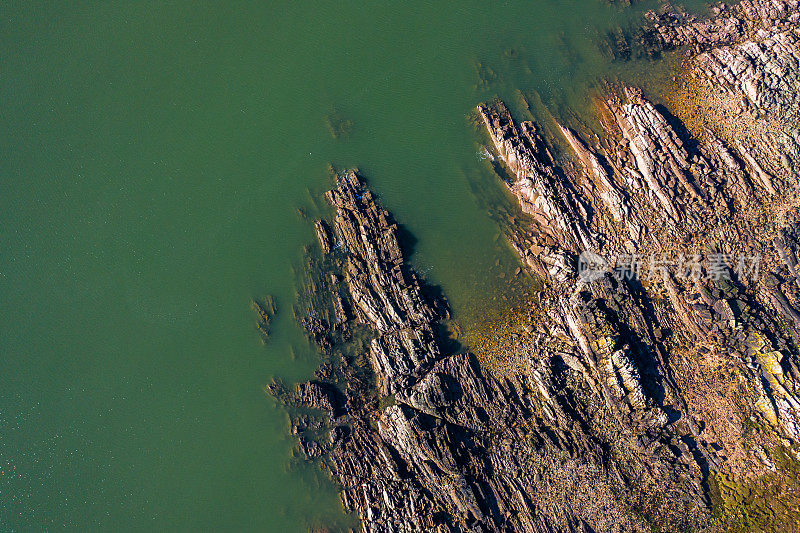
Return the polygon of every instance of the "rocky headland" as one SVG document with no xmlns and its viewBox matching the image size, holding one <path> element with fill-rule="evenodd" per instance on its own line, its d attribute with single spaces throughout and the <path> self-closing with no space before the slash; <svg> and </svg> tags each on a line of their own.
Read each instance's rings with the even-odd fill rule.
<svg viewBox="0 0 800 533">
<path fill-rule="evenodd" d="M 517 121 L 502 101 L 479 105 L 491 163 L 518 203 L 525 222 L 508 228 L 508 238 L 524 264 L 542 280 L 542 287 L 491 360 L 459 349 L 447 336 L 448 307 L 442 295 L 424 283 L 406 261 L 404 232 L 354 171 L 337 173 L 337 187 L 326 194 L 334 219 L 314 223 L 322 254 L 311 262 L 296 317 L 328 357 L 313 380 L 289 388 L 275 381 L 269 390 L 292 407 L 292 428 L 306 457 L 322 459 L 340 488 L 344 509 L 359 516 L 364 532 L 455 531 L 574 532 L 666 531 L 790 531 L 800 523 L 800 237 L 798 89 L 800 81 L 800 1 L 746 0 L 734 5 L 715 7 L 711 18 L 700 20 L 666 8 L 650 15 L 651 24 L 641 35 L 649 50 L 683 53 L 683 67 L 662 106 L 652 103 L 637 87 L 610 85 L 595 102 L 602 133 L 575 124 Z"/>
</svg>

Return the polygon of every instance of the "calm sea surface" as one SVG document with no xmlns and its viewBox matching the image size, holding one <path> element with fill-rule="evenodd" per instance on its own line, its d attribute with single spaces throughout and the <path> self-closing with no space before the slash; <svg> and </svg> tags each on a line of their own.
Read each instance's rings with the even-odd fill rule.
<svg viewBox="0 0 800 533">
<path fill-rule="evenodd" d="M 555 114 L 586 105 L 586 89 L 600 76 L 646 67 L 646 62 L 614 63 L 597 49 L 611 27 L 637 25 L 641 12 L 658 4 L 647 0 L 626 9 L 601 0 L 467 1 L 455 3 L 347 2 L 6 2 L 0 9 L 0 440 L 0 530 L 161 530 L 304 531 L 316 524 L 346 527 L 334 486 L 312 466 L 292 458 L 286 415 L 262 390 L 274 375 L 294 382 L 311 376 L 317 356 L 292 321 L 293 271 L 314 234 L 297 209 L 310 209 L 330 183 L 326 166 L 358 166 L 389 209 L 418 239 L 412 260 L 431 282 L 441 284 L 458 317 L 474 315 L 489 306 L 516 265 L 476 192 L 497 186 L 479 155 L 480 137 L 468 118 L 476 103 L 496 95 L 519 107 L 518 88 L 532 102 L 542 101 Z M 269 344 L 260 344 L 249 301 L 268 293 L 276 296 L 280 312 Z"/>
</svg>

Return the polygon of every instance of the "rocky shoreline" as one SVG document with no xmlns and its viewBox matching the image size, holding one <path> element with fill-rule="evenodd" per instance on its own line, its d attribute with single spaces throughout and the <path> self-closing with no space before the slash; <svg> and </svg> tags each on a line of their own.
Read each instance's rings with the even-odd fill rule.
<svg viewBox="0 0 800 533">
<path fill-rule="evenodd" d="M 684 84 L 693 89 L 670 110 L 652 103 L 636 87 L 610 87 L 596 105 L 603 135 L 555 123 L 559 137 L 547 137 L 538 123 L 516 120 L 501 101 L 477 107 L 503 178 L 529 222 L 523 231 L 510 229 L 508 237 L 522 260 L 545 284 L 519 335 L 503 348 L 509 360 L 501 372 L 481 364 L 478 356 L 455 349 L 446 332 L 447 306 L 442 296 L 422 282 L 404 258 L 403 232 L 354 171 L 337 174 L 337 187 L 325 195 L 335 212 L 333 220 L 314 223 L 323 256 L 305 285 L 306 302 L 295 310 L 300 322 L 330 358 L 313 379 L 290 390 L 276 381 L 269 390 L 289 404 L 313 409 L 292 416 L 292 428 L 306 457 L 322 458 L 341 490 L 344 509 L 359 516 L 364 531 L 784 531 L 800 522 L 800 444 L 800 232 L 798 91 L 800 87 L 800 2 L 787 0 L 747 0 L 715 9 L 710 20 L 698 20 L 667 9 L 650 15 L 648 46 L 687 51 Z"/>
</svg>

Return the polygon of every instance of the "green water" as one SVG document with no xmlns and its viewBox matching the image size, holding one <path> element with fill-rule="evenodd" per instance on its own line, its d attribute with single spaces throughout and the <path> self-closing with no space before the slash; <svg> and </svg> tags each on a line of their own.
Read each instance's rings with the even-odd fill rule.
<svg viewBox="0 0 800 533">
<path fill-rule="evenodd" d="M 467 118 L 475 104 L 496 94 L 513 100 L 517 87 L 538 95 L 554 110 L 583 102 L 589 82 L 618 68 L 597 51 L 596 40 L 615 24 L 627 24 L 654 1 L 626 10 L 599 0 L 542 0 L 513 3 L 470 0 L 456 4 L 346 3 L 187 2 L 5 3 L 0 9 L 0 244 L 0 530 L 217 530 L 304 531 L 312 524 L 345 525 L 334 487 L 314 468 L 291 458 L 286 416 L 262 390 L 272 376 L 307 380 L 317 358 L 291 319 L 293 268 L 313 231 L 297 213 L 329 185 L 326 165 L 357 166 L 397 217 L 418 238 L 413 263 L 445 291 L 458 317 L 490 305 L 516 263 L 499 237 L 499 229 L 470 191 L 496 185 L 477 153 L 479 137 Z M 269 345 L 261 346 L 249 305 L 251 297 L 275 294 L 280 310 Z M 331 115 L 350 122 L 350 131 L 334 139 L 326 121 Z"/>
</svg>

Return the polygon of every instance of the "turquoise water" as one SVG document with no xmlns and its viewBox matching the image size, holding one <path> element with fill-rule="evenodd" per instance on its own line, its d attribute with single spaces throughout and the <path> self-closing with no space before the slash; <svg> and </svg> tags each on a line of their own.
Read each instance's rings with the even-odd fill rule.
<svg viewBox="0 0 800 533">
<path fill-rule="evenodd" d="M 598 52 L 597 42 L 612 25 L 634 23 L 649 1 L 627 10 L 599 0 L 541 0 L 516 3 L 471 1 L 456 4 L 342 3 L 189 2 L 7 3 L 0 9 L 2 49 L 0 56 L 0 203 L 0 530 L 219 530 L 304 531 L 313 524 L 345 525 L 334 486 L 312 466 L 292 457 L 286 415 L 262 390 L 273 375 L 292 381 L 309 378 L 317 358 L 292 321 L 293 268 L 313 233 L 296 209 L 312 205 L 330 184 L 326 165 L 358 166 L 385 203 L 418 239 L 412 261 L 432 282 L 442 285 L 458 317 L 474 314 L 491 303 L 516 264 L 495 223 L 470 191 L 496 185 L 477 154 L 479 138 L 468 117 L 476 103 L 498 94 L 517 105 L 517 88 L 535 101 L 537 94 L 553 112 L 585 104 L 585 90 L 596 78 L 622 69 Z M 261 345 L 248 302 L 268 293 L 275 295 L 280 310 L 269 344 Z"/>
</svg>

